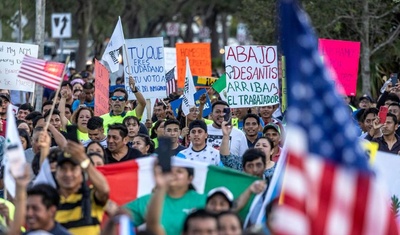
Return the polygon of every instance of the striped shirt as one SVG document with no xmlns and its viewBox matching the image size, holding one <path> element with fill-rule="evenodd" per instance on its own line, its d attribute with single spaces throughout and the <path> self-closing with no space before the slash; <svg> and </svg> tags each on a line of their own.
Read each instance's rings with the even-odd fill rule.
<svg viewBox="0 0 400 235">
<path fill-rule="evenodd" d="M 60 223 L 64 227 L 70 231 L 73 235 L 92 235 L 100 234 L 100 224 L 104 213 L 103 208 L 104 205 L 101 205 L 94 196 L 94 192 L 91 188 L 90 191 L 91 218 L 84 218 L 82 208 L 82 188 L 76 193 L 71 195 L 66 198 L 60 194 L 60 205 L 57 211 L 56 217 L 56 221 Z M 88 222 L 87 219 L 91 219 L 91 222 Z"/>
</svg>

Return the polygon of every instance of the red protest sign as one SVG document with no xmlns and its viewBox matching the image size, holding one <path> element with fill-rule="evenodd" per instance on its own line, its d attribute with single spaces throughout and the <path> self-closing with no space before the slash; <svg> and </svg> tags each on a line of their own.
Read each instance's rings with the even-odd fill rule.
<svg viewBox="0 0 400 235">
<path fill-rule="evenodd" d="M 95 106 L 94 110 L 95 116 L 99 116 L 109 112 L 109 73 L 105 66 L 104 66 L 97 60 L 95 60 Z"/>
<path fill-rule="evenodd" d="M 360 54 L 360 42 L 347 41 L 337 40 L 323 39 L 319 39 L 319 50 L 322 56 L 325 63 L 329 66 L 331 70 L 330 72 L 333 78 L 335 78 L 337 83 L 341 85 L 341 87 L 339 91 L 349 96 L 350 95 L 355 96 L 356 92 L 356 87 L 357 83 L 359 62 Z"/>
<path fill-rule="evenodd" d="M 192 74 L 200 76 L 211 76 L 212 72 L 211 65 L 211 54 L 210 43 L 176 43 L 176 51 L 178 79 L 177 83 L 179 88 L 185 87 L 184 86 L 186 70 L 186 57 L 188 57 L 190 62 L 190 67 Z"/>
</svg>

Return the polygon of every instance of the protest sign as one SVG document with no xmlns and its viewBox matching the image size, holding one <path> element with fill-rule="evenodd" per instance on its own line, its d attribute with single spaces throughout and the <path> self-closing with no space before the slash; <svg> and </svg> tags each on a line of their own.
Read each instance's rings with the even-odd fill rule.
<svg viewBox="0 0 400 235">
<path fill-rule="evenodd" d="M 38 46 L 36 45 L 16 43 L 0 42 L 0 89 L 18 90 L 25 91 L 33 92 L 35 88 L 35 83 L 18 77 L 18 75 L 24 55 L 29 55 L 29 56 L 37 58 L 38 54 Z"/>
<path fill-rule="evenodd" d="M 356 90 L 358 74 L 358 70 L 360 55 L 360 42 L 346 41 L 339 40 L 319 39 L 319 50 L 323 59 L 328 65 L 331 69 L 330 71 L 331 75 L 335 80 L 337 85 L 338 91 L 344 92 L 345 95 L 352 96 L 356 96 Z"/>
<path fill-rule="evenodd" d="M 194 83 L 196 88 L 201 87 L 211 87 L 218 79 L 219 78 L 208 76 L 193 76 Z"/>
<path fill-rule="evenodd" d="M 178 88 L 184 88 L 186 69 L 186 57 L 188 57 L 190 62 L 190 67 L 192 74 L 199 76 L 211 76 L 212 72 L 211 67 L 211 56 L 210 43 L 177 43 L 176 48 L 178 80 Z"/>
<path fill-rule="evenodd" d="M 278 55 L 276 46 L 226 46 L 225 49 L 226 74 L 227 84 L 227 101 L 231 108 L 262 106 L 271 105 L 279 103 L 278 65 Z"/>
<path fill-rule="evenodd" d="M 94 110 L 95 116 L 100 116 L 109 112 L 109 73 L 106 67 L 101 64 L 98 60 L 95 60 L 95 105 Z"/>
<path fill-rule="evenodd" d="M 164 63 L 165 71 L 169 71 L 173 68 L 176 67 L 176 49 L 171 47 L 164 47 Z"/>
<path fill-rule="evenodd" d="M 124 64 L 125 87 L 128 93 L 129 99 L 130 100 L 136 99 L 129 86 L 129 76 L 132 76 L 135 80 L 137 88 L 143 95 L 146 99 L 151 98 L 166 97 L 166 87 L 164 63 L 164 58 L 163 37 L 155 37 L 153 38 L 142 38 L 125 40 L 127 51 L 123 56 Z"/>
</svg>

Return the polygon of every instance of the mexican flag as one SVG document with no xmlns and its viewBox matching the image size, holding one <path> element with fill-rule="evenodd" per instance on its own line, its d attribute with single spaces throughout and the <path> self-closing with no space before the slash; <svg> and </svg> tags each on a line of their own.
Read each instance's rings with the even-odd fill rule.
<svg viewBox="0 0 400 235">
<path fill-rule="evenodd" d="M 120 206 L 139 197 L 151 193 L 155 185 L 153 175 L 154 157 L 147 157 L 120 163 L 105 165 L 97 169 L 105 175 L 110 187 L 110 199 L 114 201 Z M 233 194 L 236 200 L 245 189 L 258 178 L 224 167 L 220 167 L 199 162 L 178 158 L 173 158 L 172 165 L 183 167 L 192 167 L 194 170 L 194 178 L 192 183 L 198 193 L 207 193 L 212 189 L 221 186 L 227 187 Z M 249 204 L 239 214 L 246 215 L 249 209 Z"/>
<path fill-rule="evenodd" d="M 228 99 L 226 98 L 227 86 L 226 73 L 223 73 L 220 78 L 212 85 L 212 88 L 217 92 L 218 92 L 222 100 L 226 101 Z"/>
</svg>

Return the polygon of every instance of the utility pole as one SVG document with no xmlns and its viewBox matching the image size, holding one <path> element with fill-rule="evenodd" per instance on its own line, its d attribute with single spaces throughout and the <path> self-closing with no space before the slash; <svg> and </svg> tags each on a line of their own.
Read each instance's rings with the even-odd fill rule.
<svg viewBox="0 0 400 235">
<path fill-rule="evenodd" d="M 39 47 L 38 54 L 38 58 L 43 59 L 44 57 L 44 47 L 45 25 L 45 12 L 46 0 L 36 0 L 36 16 L 35 37 L 35 42 Z M 36 96 L 36 101 L 35 110 L 40 112 L 42 107 L 43 89 L 44 88 L 40 85 L 36 84 L 35 86 L 35 90 L 34 94 L 35 94 L 32 98 L 33 100 Z"/>
</svg>

